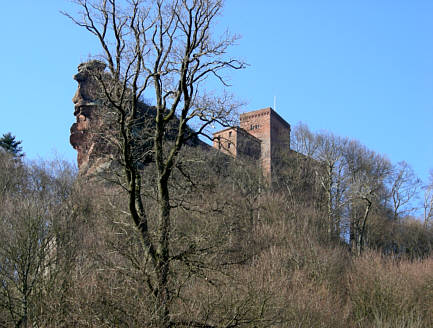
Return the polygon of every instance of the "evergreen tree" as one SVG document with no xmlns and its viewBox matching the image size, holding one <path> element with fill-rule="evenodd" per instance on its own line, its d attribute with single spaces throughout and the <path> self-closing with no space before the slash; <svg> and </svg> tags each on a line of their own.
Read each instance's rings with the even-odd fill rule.
<svg viewBox="0 0 433 328">
<path fill-rule="evenodd" d="M 21 141 L 15 141 L 16 137 L 14 136 L 9 132 L 4 134 L 3 135 L 0 139 L 0 147 L 4 149 L 6 152 L 10 153 L 15 157 L 21 157 L 25 155 L 22 151 L 22 147 L 19 145 L 23 142 Z"/>
</svg>

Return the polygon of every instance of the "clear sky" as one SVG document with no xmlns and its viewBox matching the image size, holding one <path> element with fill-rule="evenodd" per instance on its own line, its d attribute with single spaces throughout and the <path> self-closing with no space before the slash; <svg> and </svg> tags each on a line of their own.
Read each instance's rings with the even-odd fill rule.
<svg viewBox="0 0 433 328">
<path fill-rule="evenodd" d="M 239 99 L 248 102 L 245 111 L 272 106 L 276 95 L 278 113 L 293 125 L 301 121 L 315 131 L 327 130 L 339 135 L 356 139 L 369 148 L 387 156 L 395 163 L 404 160 L 413 166 L 419 176 L 424 179 L 433 165 L 433 0 L 326 0 L 227 0 L 224 15 L 219 20 L 218 28 L 226 27 L 232 32 L 243 36 L 232 52 L 250 63 L 249 69 L 232 74 L 232 91 Z M 99 52 L 98 45 L 89 33 L 79 28 L 59 13 L 59 10 L 72 10 L 73 6 L 66 0 L 31 0 L 5 1 L 0 6 L 1 51 L 0 106 L 0 134 L 10 131 L 20 139 L 28 158 L 52 158 L 53 154 L 74 162 L 76 154 L 69 143 L 69 128 L 74 121 L 72 100 L 77 84 L 72 78 L 79 63 Z"/>
</svg>

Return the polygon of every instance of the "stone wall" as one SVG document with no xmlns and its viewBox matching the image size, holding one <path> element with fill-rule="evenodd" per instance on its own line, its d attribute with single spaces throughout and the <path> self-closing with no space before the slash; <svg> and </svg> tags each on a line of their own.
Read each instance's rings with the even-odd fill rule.
<svg viewBox="0 0 433 328">
<path fill-rule="evenodd" d="M 273 166 L 280 156 L 281 152 L 290 150 L 290 125 L 283 119 L 271 108 L 265 108 L 259 110 L 248 112 L 240 115 L 240 127 L 261 141 L 261 163 L 264 175 L 269 178 L 270 178 L 273 172 Z"/>
<path fill-rule="evenodd" d="M 243 129 L 239 127 L 232 127 L 225 129 L 218 132 L 213 135 L 214 138 L 213 145 L 214 148 L 219 150 L 226 154 L 230 155 L 234 157 L 247 157 L 251 159 L 256 160 L 260 159 L 261 149 L 261 141 L 253 136 Z"/>
</svg>

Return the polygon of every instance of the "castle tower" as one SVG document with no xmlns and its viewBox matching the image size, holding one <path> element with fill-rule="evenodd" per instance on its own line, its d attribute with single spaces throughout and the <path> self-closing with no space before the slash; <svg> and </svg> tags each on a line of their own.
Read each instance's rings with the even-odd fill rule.
<svg viewBox="0 0 433 328">
<path fill-rule="evenodd" d="M 272 175 L 276 171 L 277 164 L 282 155 L 287 154 L 290 148 L 290 125 L 270 107 L 246 113 L 240 115 L 240 127 L 261 141 L 261 163 L 264 175 L 270 179 Z"/>
<path fill-rule="evenodd" d="M 261 152 L 261 141 L 243 129 L 239 127 L 231 127 L 217 132 L 213 135 L 214 139 L 213 143 L 213 147 L 225 153 L 234 157 L 247 157 L 254 160 L 259 160 Z"/>
</svg>

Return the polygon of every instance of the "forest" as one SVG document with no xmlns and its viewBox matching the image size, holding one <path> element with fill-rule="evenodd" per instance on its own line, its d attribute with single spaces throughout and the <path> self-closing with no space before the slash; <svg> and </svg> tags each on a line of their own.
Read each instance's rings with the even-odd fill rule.
<svg viewBox="0 0 433 328">
<path fill-rule="evenodd" d="M 168 279 L 170 325 L 178 327 L 426 327 L 432 326 L 433 230 L 430 221 L 410 215 L 415 199 L 405 203 L 416 187 L 409 165 L 400 163 L 394 166 L 359 143 L 327 134 L 314 134 L 304 125 L 298 125 L 294 131 L 292 146 L 310 150 L 310 155 L 332 163 L 332 181 L 318 180 L 317 184 L 305 183 L 313 176 L 304 162 L 285 172 L 272 188 L 263 183 L 260 167 L 250 162 L 231 158 L 218 152 L 207 152 L 191 147 L 183 148 L 169 186 L 171 195 L 170 268 Z M 6 327 L 158 327 L 154 286 L 156 279 L 140 230 L 133 224 L 128 207 L 128 195 L 121 186 L 107 180 L 90 179 L 80 176 L 73 165 L 62 161 L 33 163 L 4 150 L 0 155 L 1 240 L 0 245 L 0 325 Z M 142 193 L 152 242 L 158 238 L 158 203 L 153 164 L 143 169 Z M 432 183 L 422 187 L 427 199 L 431 196 Z M 331 206 L 324 200 L 331 185 Z M 431 205 L 425 204 L 425 213 L 431 213 Z M 361 232 L 363 245 L 358 244 Z"/>
</svg>

